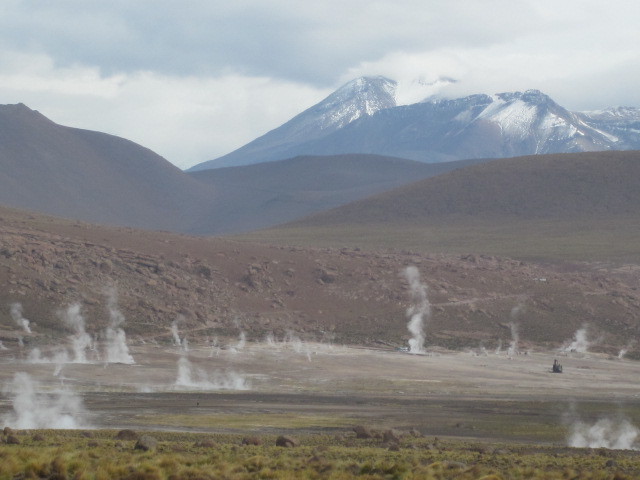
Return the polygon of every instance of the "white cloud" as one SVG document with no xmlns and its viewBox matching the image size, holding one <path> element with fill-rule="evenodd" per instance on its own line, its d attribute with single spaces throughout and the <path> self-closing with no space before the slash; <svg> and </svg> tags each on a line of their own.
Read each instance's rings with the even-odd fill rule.
<svg viewBox="0 0 640 480">
<path fill-rule="evenodd" d="M 80 66 L 57 68 L 52 60 L 43 55 L 9 54 L 0 55 L 0 61 L 7 60 L 0 69 L 0 97 L 3 103 L 24 103 L 58 123 L 64 125 L 106 132 L 127 138 L 150 148 L 182 168 L 222 155 L 252 140 L 257 136 L 277 126 L 318 101 L 331 92 L 292 82 L 278 81 L 264 77 L 250 77 L 233 74 L 227 74 L 219 77 L 171 76 L 148 72 L 102 76 L 97 69 Z"/>
<path fill-rule="evenodd" d="M 294 2 L 290 0 L 187 1 L 155 0 L 113 0 L 109 2 L 8 0 L 0 2 L 0 103 L 23 102 L 59 123 L 117 134 L 147 146 L 183 168 L 222 155 L 267 132 L 318 101 L 345 82 L 360 75 L 384 75 L 399 81 L 401 102 L 413 102 L 436 92 L 450 96 L 538 88 L 569 109 L 589 109 L 621 104 L 640 107 L 640 56 L 639 1 L 614 0 L 604 3 L 594 0 L 431 0 L 328 0 L 324 2 Z M 456 84 L 436 83 L 443 76 L 457 79 Z"/>
</svg>

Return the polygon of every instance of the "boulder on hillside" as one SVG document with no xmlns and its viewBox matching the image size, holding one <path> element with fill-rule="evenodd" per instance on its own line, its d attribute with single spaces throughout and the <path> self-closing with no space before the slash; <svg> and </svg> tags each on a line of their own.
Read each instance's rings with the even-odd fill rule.
<svg viewBox="0 0 640 480">
<path fill-rule="evenodd" d="M 157 446 L 158 442 L 156 438 L 149 435 L 142 435 L 136 443 L 134 448 L 137 450 L 141 450 L 146 451 L 155 450 Z"/>
<path fill-rule="evenodd" d="M 353 431 L 355 432 L 356 436 L 356 438 L 361 439 L 370 439 L 374 437 L 374 436 L 371 430 L 367 427 L 361 425 L 353 427 Z"/>
<path fill-rule="evenodd" d="M 276 440 L 276 446 L 290 448 L 298 446 L 298 442 L 295 438 L 288 436 L 279 436 Z"/>
<path fill-rule="evenodd" d="M 398 431 L 394 429 L 390 429 L 383 432 L 383 442 L 386 443 L 399 443 L 402 436 L 401 432 Z"/>
<path fill-rule="evenodd" d="M 243 438 L 241 444 L 244 446 L 252 445 L 254 446 L 258 446 L 262 445 L 263 442 L 261 438 L 256 436 L 248 436 Z"/>
</svg>

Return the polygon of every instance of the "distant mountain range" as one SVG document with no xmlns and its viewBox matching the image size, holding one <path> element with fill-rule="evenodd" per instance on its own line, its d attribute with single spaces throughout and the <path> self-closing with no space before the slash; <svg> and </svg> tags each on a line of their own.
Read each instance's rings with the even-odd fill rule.
<svg viewBox="0 0 640 480">
<path fill-rule="evenodd" d="M 395 100 L 396 82 L 382 77 L 363 77 L 348 83 L 321 102 L 298 115 L 286 123 L 227 155 L 193 166 L 190 171 L 274 161 L 301 155 L 333 155 L 349 153 L 366 153 L 404 158 L 424 162 L 437 162 L 477 158 L 500 158 L 535 154 L 640 149 L 640 109 L 627 107 L 591 112 L 571 112 L 559 105 L 542 92 L 535 90 L 487 95 L 481 94 L 455 99 L 430 98 L 412 105 L 398 106 Z"/>
</svg>

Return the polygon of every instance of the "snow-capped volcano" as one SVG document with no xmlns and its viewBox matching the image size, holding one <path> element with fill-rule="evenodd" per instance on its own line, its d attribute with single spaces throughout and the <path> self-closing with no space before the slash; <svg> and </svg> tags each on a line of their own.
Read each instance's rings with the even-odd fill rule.
<svg viewBox="0 0 640 480">
<path fill-rule="evenodd" d="M 400 157 L 427 162 L 436 162 L 463 159 L 508 157 L 535 154 L 634 149 L 640 148 L 640 109 L 621 108 L 592 112 L 577 113 L 569 111 L 538 90 L 499 93 L 493 95 L 479 94 L 453 99 L 430 98 L 410 105 L 398 105 L 395 98 L 397 83 L 383 77 L 365 77 L 350 82 L 318 104 L 303 112 L 285 124 L 224 157 L 197 165 L 192 170 L 257 163 L 289 158 L 299 155 L 331 155 L 351 153 L 366 153 Z"/>
<path fill-rule="evenodd" d="M 320 102 L 301 113 L 282 125 L 237 150 L 215 160 L 204 162 L 191 168 L 190 171 L 194 171 L 229 166 L 237 166 L 289 158 L 297 155 L 296 150 L 297 145 L 328 135 L 363 117 L 370 116 L 381 110 L 396 107 L 395 92 L 397 83 L 382 76 L 376 77 L 361 77 L 346 84 Z"/>
</svg>

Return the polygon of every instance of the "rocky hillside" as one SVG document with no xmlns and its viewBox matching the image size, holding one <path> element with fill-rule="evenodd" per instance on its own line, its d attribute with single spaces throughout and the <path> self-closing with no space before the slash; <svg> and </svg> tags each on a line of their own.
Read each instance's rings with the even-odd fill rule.
<svg viewBox="0 0 640 480">
<path fill-rule="evenodd" d="M 588 338 L 594 342 L 593 348 L 615 353 L 637 335 L 640 327 L 640 293 L 637 287 L 638 266 L 628 265 L 618 269 L 606 269 L 601 265 L 539 264 L 473 254 L 449 255 L 265 246 L 222 240 L 96 226 L 34 215 L 3 208 L 0 212 L 0 316 L 0 341 L 15 348 L 20 338 L 27 347 L 64 341 L 71 333 L 60 319 L 60 312 L 76 301 L 82 306 L 89 334 L 98 336 L 108 321 L 106 289 L 115 287 L 119 294 L 119 307 L 127 319 L 124 327 L 131 341 L 171 342 L 171 324 L 177 320 L 181 335 L 195 343 L 219 337 L 221 342 L 234 343 L 242 331 L 249 339 L 262 340 L 270 332 L 280 339 L 288 334 L 307 340 L 374 345 L 389 348 L 408 344 L 406 308 L 411 304 L 409 286 L 402 273 L 407 266 L 416 265 L 432 306 L 432 316 L 426 320 L 427 345 L 454 348 L 498 348 L 512 340 L 511 322 L 518 325 L 521 348 L 560 347 L 586 324 Z M 26 333 L 10 315 L 10 304 L 21 303 L 24 317 L 31 321 L 32 333 Z"/>
</svg>

